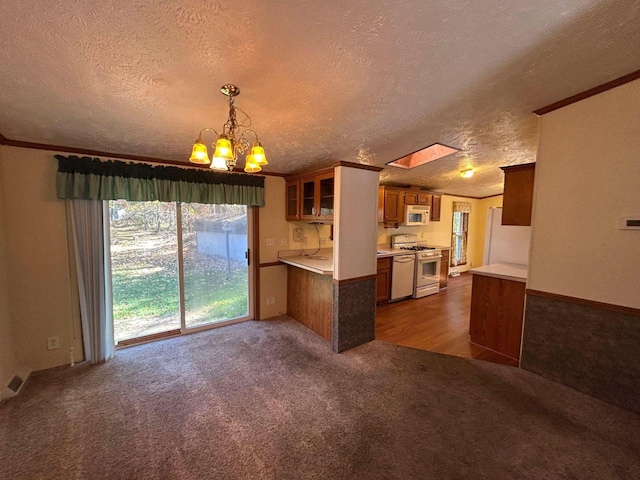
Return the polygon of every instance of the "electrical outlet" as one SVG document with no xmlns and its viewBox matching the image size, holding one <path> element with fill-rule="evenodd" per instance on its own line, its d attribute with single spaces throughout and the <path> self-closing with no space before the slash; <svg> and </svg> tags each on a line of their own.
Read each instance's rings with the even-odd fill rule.
<svg viewBox="0 0 640 480">
<path fill-rule="evenodd" d="M 319 244 L 321 245 L 325 245 L 327 240 L 326 237 L 320 237 L 319 240 Z"/>
<path fill-rule="evenodd" d="M 281 238 L 281 246 L 287 246 L 288 243 L 286 238 Z"/>
<path fill-rule="evenodd" d="M 271 296 L 272 297 L 267 297 L 266 302 L 267 306 L 274 305 L 275 303 L 275 297 Z"/>
<path fill-rule="evenodd" d="M 293 240 L 296 242 L 304 242 L 304 230 L 301 228 L 295 228 L 293 231 Z"/>
<path fill-rule="evenodd" d="M 266 246 L 269 247 L 273 247 L 275 246 L 275 242 L 274 238 L 266 238 Z"/>
<path fill-rule="evenodd" d="M 49 350 L 58 349 L 59 347 L 59 339 L 58 335 L 53 337 L 48 337 L 47 340 L 47 349 Z"/>
</svg>

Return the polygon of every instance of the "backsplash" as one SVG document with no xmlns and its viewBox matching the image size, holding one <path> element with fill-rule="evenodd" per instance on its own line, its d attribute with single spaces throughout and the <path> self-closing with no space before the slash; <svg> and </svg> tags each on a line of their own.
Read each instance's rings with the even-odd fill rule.
<svg viewBox="0 0 640 480">
<path fill-rule="evenodd" d="M 288 221 L 289 229 L 289 249 L 308 249 L 321 247 L 324 248 L 333 248 L 333 242 L 330 238 L 332 225 L 326 224 L 313 225 L 306 222 Z M 306 239 L 305 242 L 298 242 L 294 241 L 294 230 L 297 228 L 302 228 L 303 232 L 303 237 Z M 318 232 L 319 231 L 320 238 L 324 239 L 325 243 L 318 245 Z M 318 227 L 318 231 L 315 228 Z"/>
</svg>

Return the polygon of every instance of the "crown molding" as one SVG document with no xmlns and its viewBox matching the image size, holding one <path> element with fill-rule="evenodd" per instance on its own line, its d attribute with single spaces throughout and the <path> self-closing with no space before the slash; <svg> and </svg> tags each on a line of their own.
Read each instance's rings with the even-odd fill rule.
<svg viewBox="0 0 640 480">
<path fill-rule="evenodd" d="M 184 162 L 130 154 L 107 152 L 96 150 L 66 146 L 28 142 L 19 140 L 9 139 L 0 133 L 0 144 L 3 145 L 24 148 L 78 154 L 97 157 L 104 157 L 143 162 L 148 163 L 200 169 L 209 169 L 209 166 L 188 163 Z M 266 172 L 262 171 L 252 175 L 263 175 L 270 176 L 285 177 L 285 174 L 274 172 Z M 244 170 L 236 167 L 233 172 L 244 173 Z"/>
<path fill-rule="evenodd" d="M 592 88 L 546 106 L 536 110 L 533 113 L 540 116 L 553 111 L 585 99 L 598 94 L 617 87 L 635 80 L 640 79 L 640 70 L 637 70 L 626 75 L 602 84 Z"/>
</svg>

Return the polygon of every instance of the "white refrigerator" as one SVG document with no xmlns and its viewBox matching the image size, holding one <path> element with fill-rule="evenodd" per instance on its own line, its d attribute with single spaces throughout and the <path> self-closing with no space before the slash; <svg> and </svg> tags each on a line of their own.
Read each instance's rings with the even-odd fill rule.
<svg viewBox="0 0 640 480">
<path fill-rule="evenodd" d="M 487 216 L 483 264 L 488 265 L 498 263 L 511 263 L 524 265 L 528 265 L 531 230 L 531 226 L 502 226 L 502 208 L 496 207 L 492 207 L 488 209 Z"/>
</svg>

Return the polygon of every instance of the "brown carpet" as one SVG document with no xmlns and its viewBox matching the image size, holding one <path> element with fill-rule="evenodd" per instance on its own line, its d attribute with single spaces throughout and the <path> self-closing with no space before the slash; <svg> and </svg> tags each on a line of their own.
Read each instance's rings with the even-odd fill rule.
<svg viewBox="0 0 640 480">
<path fill-rule="evenodd" d="M 355 478 L 362 479 L 521 479 L 562 478 L 595 479 L 636 478 L 640 469 L 640 417 L 519 369 L 374 342 L 339 355 L 331 352 L 328 344 L 293 320 L 246 323 L 119 351 L 116 359 L 101 366 L 64 367 L 35 374 L 19 397 L 0 405 L 0 479 L 260 479 Z"/>
</svg>

